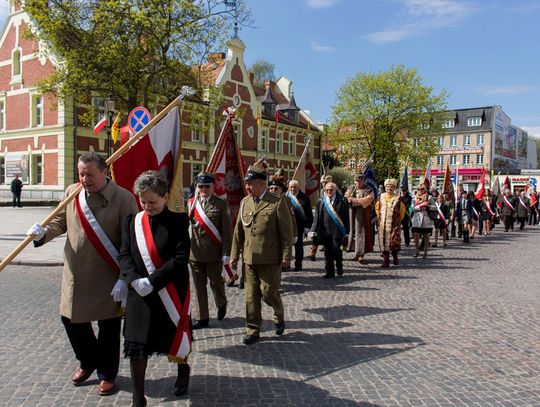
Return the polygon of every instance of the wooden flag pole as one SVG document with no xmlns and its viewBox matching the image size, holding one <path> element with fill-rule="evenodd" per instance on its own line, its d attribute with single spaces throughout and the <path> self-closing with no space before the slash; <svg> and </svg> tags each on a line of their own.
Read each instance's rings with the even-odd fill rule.
<svg viewBox="0 0 540 407">
<path fill-rule="evenodd" d="M 108 167 L 117 159 L 130 147 L 142 137 L 152 128 L 167 114 L 174 108 L 180 105 L 181 101 L 186 94 L 184 91 L 180 96 L 175 99 L 157 115 L 144 127 L 131 138 L 106 160 Z M 44 226 L 48 225 L 80 192 L 83 185 L 79 185 L 76 189 L 63 200 L 40 224 Z M 34 239 L 35 235 L 29 235 L 24 240 L 19 243 L 17 247 L 8 254 L 0 263 L 0 272 Z"/>
<path fill-rule="evenodd" d="M 302 155 L 293 175 L 291 179 L 293 180 L 296 179 L 297 174 L 299 170 L 300 166 L 303 162 L 306 154 L 310 145 L 312 138 L 311 140 L 311 136 L 308 136 L 307 142 Z"/>
</svg>

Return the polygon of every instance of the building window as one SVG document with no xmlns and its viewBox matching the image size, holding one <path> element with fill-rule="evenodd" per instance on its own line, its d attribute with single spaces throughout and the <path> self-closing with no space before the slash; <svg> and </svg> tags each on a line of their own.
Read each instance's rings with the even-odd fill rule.
<svg viewBox="0 0 540 407">
<path fill-rule="evenodd" d="M 193 142 L 203 142 L 202 131 L 201 133 L 200 129 L 192 129 L 191 134 L 192 137 L 191 138 Z"/>
<path fill-rule="evenodd" d="M 203 170 L 203 166 L 202 163 L 193 163 L 192 166 L 192 180 L 195 180 L 196 176 Z"/>
<path fill-rule="evenodd" d="M 5 184 L 5 159 L 4 157 L 0 157 L 0 184 Z"/>
<path fill-rule="evenodd" d="M 454 147 L 457 146 L 457 137 L 456 135 L 452 135 L 450 139 L 450 146 Z"/>
<path fill-rule="evenodd" d="M 356 170 L 356 161 L 351 159 L 350 161 L 349 159 L 349 166 L 350 170 Z"/>
<path fill-rule="evenodd" d="M 444 156 L 442 155 L 438 155 L 437 158 L 437 166 L 442 167 L 444 162 Z"/>
<path fill-rule="evenodd" d="M 280 133 L 276 133 L 275 146 L 275 151 L 277 154 L 281 154 L 282 152 L 282 134 Z"/>
<path fill-rule="evenodd" d="M 484 163 L 484 158 L 483 154 L 478 154 L 476 157 L 476 164 L 479 165 L 483 165 Z"/>
<path fill-rule="evenodd" d="M 41 96 L 36 96 L 35 99 L 35 126 L 43 126 L 43 97 Z"/>
<path fill-rule="evenodd" d="M 471 144 L 471 136 L 469 135 L 464 135 L 464 143 L 463 141 L 464 146 L 466 146 Z"/>
<path fill-rule="evenodd" d="M 438 144 L 440 147 L 444 147 L 444 136 L 439 136 L 438 139 Z"/>
<path fill-rule="evenodd" d="M 292 156 L 296 156 L 296 148 L 295 150 L 296 142 L 296 136 L 294 135 L 289 135 L 289 139 L 288 154 Z"/>
<path fill-rule="evenodd" d="M 21 73 L 21 66 L 22 68 L 21 61 L 21 53 L 20 49 L 17 49 L 13 51 L 12 56 L 12 77 L 20 77 Z"/>
<path fill-rule="evenodd" d="M 94 113 L 94 125 L 98 123 L 103 117 L 105 117 L 106 112 L 105 111 L 105 98 L 101 97 L 94 97 L 92 100 L 93 107 Z"/>
<path fill-rule="evenodd" d="M 451 165 L 456 165 L 457 161 L 457 156 L 455 155 L 450 155 L 450 160 L 449 158 L 450 164 Z"/>
<path fill-rule="evenodd" d="M 467 125 L 470 126 L 480 126 L 482 123 L 482 117 L 480 116 L 474 116 L 472 117 L 468 117 L 467 121 Z"/>
<path fill-rule="evenodd" d="M 267 151 L 268 147 L 268 134 L 267 130 L 262 130 L 261 133 L 260 146 L 260 150 L 263 151 Z"/>
<path fill-rule="evenodd" d="M 0 100 L 0 130 L 5 130 L 5 104 L 4 100 Z"/>
<path fill-rule="evenodd" d="M 485 143 L 485 135 L 483 134 L 478 134 L 477 137 L 477 145 L 484 145 Z"/>
<path fill-rule="evenodd" d="M 414 147 L 418 147 L 420 143 L 420 140 L 418 138 L 414 138 L 413 143 Z"/>
<path fill-rule="evenodd" d="M 450 119 L 446 121 L 443 126 L 445 128 L 454 128 L 455 126 L 455 119 Z"/>
<path fill-rule="evenodd" d="M 463 157 L 463 164 L 465 165 L 469 165 L 470 163 L 470 155 L 468 154 L 464 154 Z"/>
<path fill-rule="evenodd" d="M 34 166 L 34 172 L 35 170 L 34 177 L 34 184 L 42 184 L 43 182 L 43 156 L 40 154 L 34 156 L 34 161 L 35 159 Z"/>
</svg>

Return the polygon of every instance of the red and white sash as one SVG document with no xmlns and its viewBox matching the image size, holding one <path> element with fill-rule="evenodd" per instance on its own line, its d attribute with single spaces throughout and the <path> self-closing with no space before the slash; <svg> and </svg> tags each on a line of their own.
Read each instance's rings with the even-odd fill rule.
<svg viewBox="0 0 540 407">
<path fill-rule="evenodd" d="M 444 224 L 445 228 L 447 227 L 446 220 L 446 219 L 443 213 L 440 208 L 440 206 L 437 202 L 436 205 L 438 213 L 439 218 Z"/>
<path fill-rule="evenodd" d="M 488 212 L 489 212 L 492 218 L 493 216 L 494 218 L 495 214 L 492 210 L 489 203 L 487 202 L 485 202 L 485 205 Z"/>
<path fill-rule="evenodd" d="M 519 201 L 522 206 L 528 211 L 529 211 L 529 209 L 523 201 L 521 197 L 519 197 Z"/>
<path fill-rule="evenodd" d="M 191 351 L 191 347 L 192 339 L 189 327 L 190 321 L 190 291 L 188 285 L 186 298 L 183 305 L 173 283 L 169 283 L 165 288 L 161 289 L 158 293 L 167 312 L 171 320 L 177 328 L 174 339 L 169 350 L 169 358 L 175 360 L 187 358 Z M 153 237 L 147 212 L 141 211 L 135 217 L 134 224 L 136 241 L 141 256 L 149 275 L 153 274 L 156 269 L 161 267 L 163 263 L 155 245 L 154 237 Z"/>
<path fill-rule="evenodd" d="M 208 217 L 204 211 L 201 205 L 200 200 L 194 198 L 190 198 L 190 207 L 192 211 L 193 215 L 197 222 L 202 228 L 210 238 L 217 247 L 221 250 L 223 245 L 222 242 L 222 238 L 220 233 L 216 227 Z M 233 273 L 231 269 L 229 264 L 224 264 L 224 268 L 229 278 L 233 278 Z"/>
<path fill-rule="evenodd" d="M 512 205 L 508 200 L 506 196 L 504 194 L 502 197 L 504 203 L 511 209 L 515 212 L 516 211 L 514 207 Z"/>
<path fill-rule="evenodd" d="M 118 251 L 101 227 L 99 223 L 93 214 L 88 205 L 86 197 L 86 192 L 83 188 L 75 200 L 75 205 L 77 216 L 86 235 L 99 255 L 106 261 L 108 265 L 116 271 L 120 272 L 119 264 L 117 259 Z"/>
</svg>

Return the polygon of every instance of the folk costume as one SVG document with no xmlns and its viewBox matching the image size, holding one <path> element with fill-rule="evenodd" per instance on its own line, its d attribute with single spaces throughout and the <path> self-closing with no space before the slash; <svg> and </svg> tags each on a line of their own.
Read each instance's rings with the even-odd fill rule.
<svg viewBox="0 0 540 407">
<path fill-rule="evenodd" d="M 349 204 L 349 223 L 351 226 L 351 235 L 347 247 L 347 251 L 354 251 L 355 258 L 362 260 L 365 255 L 373 251 L 373 234 L 371 224 L 371 212 L 374 202 L 374 196 L 373 192 L 365 183 L 362 188 L 358 188 L 355 184 L 346 196 Z M 359 180 L 364 178 L 362 174 L 358 174 L 355 179 Z"/>
<path fill-rule="evenodd" d="M 389 257 L 392 253 L 394 266 L 398 264 L 398 253 L 401 249 L 401 222 L 405 214 L 406 209 L 399 195 L 395 193 L 386 193 L 381 194 L 375 206 L 378 222 L 377 226 L 379 247 L 383 257 L 383 264 L 380 266 L 385 268 L 389 267 Z M 393 185 L 394 189 L 397 188 L 397 180 L 388 178 L 385 182 L 385 187 L 389 184 Z"/>
<path fill-rule="evenodd" d="M 241 202 L 239 213 L 234 231 L 231 252 L 231 261 L 238 261 L 241 254 L 245 272 L 245 289 L 247 334 L 244 340 L 244 344 L 252 344 L 259 338 L 262 319 L 261 308 L 261 299 L 274 309 L 273 319 L 276 329 L 276 334 L 281 335 L 284 330 L 284 310 L 279 290 L 281 279 L 282 261 L 291 261 L 292 251 L 293 224 L 290 210 L 284 199 L 265 190 L 260 196 L 247 196 Z M 246 182 L 267 179 L 266 169 L 257 163 L 249 167 L 245 177 Z"/>
<path fill-rule="evenodd" d="M 228 261 L 232 240 L 232 228 L 229 208 L 226 200 L 212 194 L 204 200 L 201 196 L 191 198 L 189 204 L 189 217 L 191 229 L 191 247 L 190 262 L 197 298 L 197 320 L 194 325 L 194 330 L 208 326 L 209 317 L 207 285 L 209 280 L 218 313 L 217 317 L 220 321 L 226 316 L 227 300 L 224 281 L 222 277 L 223 267 L 229 268 Z M 214 177 L 207 173 L 200 173 L 196 179 L 196 185 L 211 185 L 214 181 Z"/>
<path fill-rule="evenodd" d="M 122 219 L 139 210 L 132 193 L 116 185 L 113 181 L 107 180 L 105 185 L 98 193 L 88 193 L 83 189 L 76 199 L 70 202 L 64 210 L 49 223 L 46 234 L 42 240 L 33 244 L 37 247 L 65 233 L 67 237 L 64 253 L 65 258 L 62 281 L 60 308 L 61 318 L 81 369 L 91 372 L 96 368 L 99 379 L 113 382 L 118 372 L 119 358 L 121 320 L 119 316 L 120 304 L 114 301 L 111 295 L 111 290 L 119 278 L 119 267 L 116 261 L 117 248 L 121 247 Z M 79 185 L 74 184 L 67 187 L 64 197 L 69 196 Z M 91 325 L 92 320 L 98 322 L 99 332 L 96 338 Z"/>
<path fill-rule="evenodd" d="M 423 193 L 418 192 L 414 202 L 412 224 L 412 230 L 414 234 L 415 244 L 415 250 L 414 257 L 417 257 L 419 252 L 419 236 L 422 235 L 424 240 L 424 253 L 423 258 L 427 258 L 427 254 L 429 245 L 429 236 L 434 226 L 434 222 L 430 217 L 428 211 L 437 211 L 436 203 L 434 198 L 426 192 L 423 184 L 420 186 L 424 188 Z"/>
</svg>

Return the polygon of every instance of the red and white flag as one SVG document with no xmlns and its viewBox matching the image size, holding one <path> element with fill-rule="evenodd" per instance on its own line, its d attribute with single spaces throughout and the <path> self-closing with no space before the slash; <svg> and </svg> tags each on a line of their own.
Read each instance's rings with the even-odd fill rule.
<svg viewBox="0 0 540 407">
<path fill-rule="evenodd" d="M 236 224 L 236 220 L 241 200 L 245 197 L 244 181 L 245 167 L 234 137 L 234 128 L 232 122 L 234 118 L 234 111 L 231 109 L 226 109 L 223 113 L 226 117 L 225 123 L 210 160 L 205 171 L 214 174 L 215 179 L 214 184 L 214 191 L 216 195 L 227 200 L 230 208 L 232 219 L 232 224 Z"/>
<path fill-rule="evenodd" d="M 299 187 L 309 198 L 312 205 L 315 205 L 319 198 L 319 179 L 316 168 L 312 162 L 311 147 L 312 138 L 308 138 L 303 153 L 295 171 L 293 178 L 298 181 Z"/>
<path fill-rule="evenodd" d="M 170 183 L 169 192 L 168 209 L 179 212 L 183 207 L 181 166 L 177 165 L 181 155 L 181 147 L 180 124 L 178 108 L 176 107 L 157 124 L 147 134 L 142 137 L 112 164 L 113 177 L 116 183 L 126 189 L 132 191 L 135 179 L 143 172 L 149 170 L 156 170 L 164 173 Z"/>
<path fill-rule="evenodd" d="M 106 118 L 105 116 L 99 121 L 98 121 L 93 130 L 93 134 L 96 136 L 106 125 Z"/>
<path fill-rule="evenodd" d="M 485 167 L 483 167 L 482 170 L 482 174 L 481 179 L 478 186 L 475 196 L 477 199 L 481 200 L 484 194 L 485 188 L 485 177 L 487 172 Z"/>
</svg>

